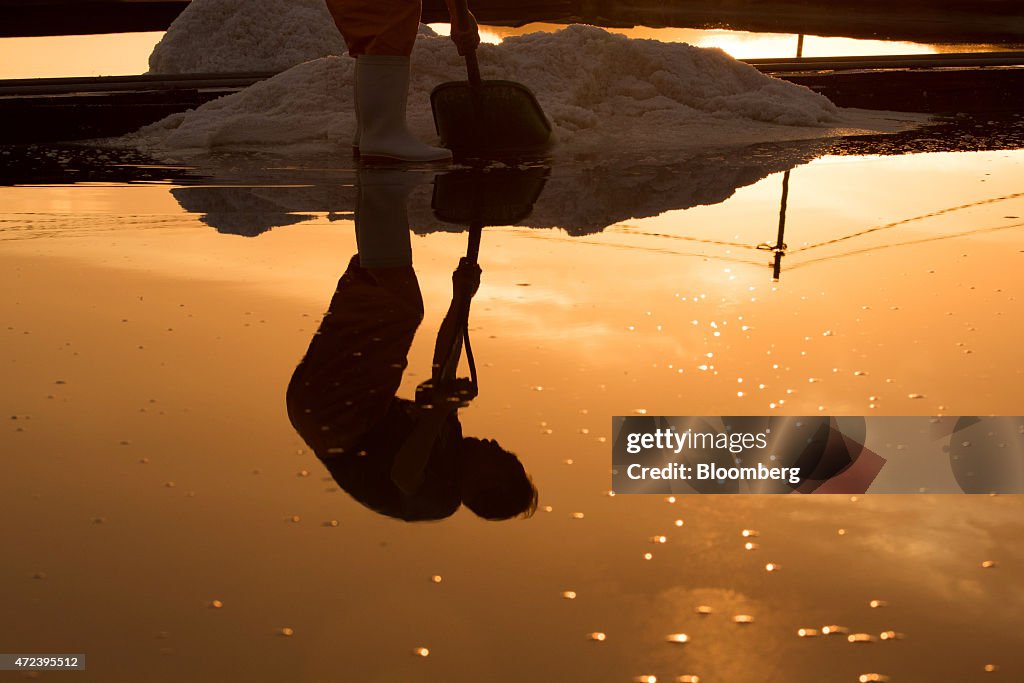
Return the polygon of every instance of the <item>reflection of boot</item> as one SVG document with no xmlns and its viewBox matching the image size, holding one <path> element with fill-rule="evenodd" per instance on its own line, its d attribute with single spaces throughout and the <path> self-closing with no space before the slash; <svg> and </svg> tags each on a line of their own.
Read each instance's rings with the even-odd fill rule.
<svg viewBox="0 0 1024 683">
<path fill-rule="evenodd" d="M 429 146 L 417 140 L 408 129 L 406 122 L 406 110 L 410 72 L 410 61 L 409 57 L 395 56 L 361 55 L 356 61 L 355 91 L 360 155 L 366 157 L 380 157 L 394 160 L 417 162 L 441 161 L 451 159 L 451 152 L 447 149 Z"/>
<path fill-rule="evenodd" d="M 419 174 L 393 169 L 360 168 L 357 177 L 357 201 L 355 215 L 356 234 L 360 265 L 364 268 L 383 268 L 407 266 L 411 265 L 412 257 L 407 208 L 408 197 L 415 185 Z"/>
</svg>

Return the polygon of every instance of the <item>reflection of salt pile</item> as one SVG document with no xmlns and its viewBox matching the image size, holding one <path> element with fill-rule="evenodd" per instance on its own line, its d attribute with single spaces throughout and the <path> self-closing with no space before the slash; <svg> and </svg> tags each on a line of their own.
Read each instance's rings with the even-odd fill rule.
<svg viewBox="0 0 1024 683">
<path fill-rule="evenodd" d="M 292 225 L 311 219 L 309 215 L 293 212 L 283 207 L 280 202 L 258 196 L 258 188 L 216 187 L 203 187 L 173 188 L 172 193 L 185 211 L 204 214 L 200 220 L 223 233 L 250 236 L 256 236 L 274 227 Z"/>
<path fill-rule="evenodd" d="M 554 168 L 544 190 L 530 215 L 519 221 L 520 225 L 543 228 L 558 227 L 575 236 L 598 232 L 619 222 L 657 216 L 666 212 L 716 204 L 726 201 L 740 188 L 751 185 L 772 174 L 781 172 L 808 162 L 827 150 L 827 143 L 811 141 L 767 146 L 758 145 L 721 151 L 682 153 L 673 162 L 653 164 L 631 164 L 612 159 L 571 166 L 567 169 Z M 432 230 L 441 228 L 434 220 Z"/>
<path fill-rule="evenodd" d="M 329 55 L 346 54 L 346 49 L 323 0 L 213 0 L 194 0 L 181 13 L 155 48 L 149 59 L 150 73 L 162 74 L 273 71 L 280 71 L 309 60 Z"/>
<path fill-rule="evenodd" d="M 510 38 L 500 45 L 481 45 L 480 60 L 484 77 L 521 81 L 533 89 L 553 124 L 555 140 L 561 152 L 606 151 L 610 149 L 648 150 L 822 136 L 826 125 L 840 123 L 839 111 L 825 98 L 808 89 L 764 75 L 718 50 L 626 38 L 593 27 L 573 26 L 556 33 L 539 33 Z M 353 59 L 329 57 L 301 64 L 269 80 L 186 113 L 174 115 L 135 134 L 128 141 L 148 149 L 177 152 L 250 147 L 279 149 L 284 145 L 347 142 L 354 124 L 350 96 Z M 416 45 L 409 109 L 410 126 L 425 139 L 434 135 L 428 92 L 440 82 L 464 79 L 464 64 L 446 38 L 421 36 Z"/>
<path fill-rule="evenodd" d="M 814 141 L 707 151 L 698 150 L 677 152 L 673 161 L 665 163 L 637 163 L 621 158 L 602 159 L 584 163 L 554 164 L 547 168 L 501 168 L 497 207 L 521 206 L 523 198 L 515 193 L 515 174 L 525 175 L 538 172 L 547 179 L 529 214 L 514 220 L 516 225 L 543 228 L 561 228 L 571 235 L 595 234 L 616 223 L 725 201 L 739 188 L 755 183 L 768 175 L 805 163 L 829 149 L 829 142 Z M 289 225 L 325 212 L 328 220 L 351 219 L 356 208 L 358 181 L 332 171 L 288 167 L 287 171 L 256 166 L 246 169 L 232 162 L 229 167 L 213 172 L 210 186 L 180 186 L 171 192 L 185 211 L 203 215 L 199 220 L 224 232 L 253 236 L 277 226 Z M 407 203 L 410 228 L 417 233 L 465 231 L 467 225 L 442 222 L 435 214 L 434 187 L 441 171 L 427 169 L 406 171 L 410 182 L 415 185 Z M 495 207 L 488 204 L 483 209 L 493 211 Z"/>
</svg>

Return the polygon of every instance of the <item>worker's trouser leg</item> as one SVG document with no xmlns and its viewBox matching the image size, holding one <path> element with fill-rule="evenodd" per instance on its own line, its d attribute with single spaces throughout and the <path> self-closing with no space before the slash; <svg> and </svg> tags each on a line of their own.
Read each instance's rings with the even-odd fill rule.
<svg viewBox="0 0 1024 683">
<path fill-rule="evenodd" d="M 326 0 L 327 6 L 348 47 L 350 55 L 410 56 L 415 43 L 421 12 L 421 0 Z"/>
<path fill-rule="evenodd" d="M 405 113 L 410 74 L 410 56 L 415 43 L 421 10 L 421 0 L 324 0 L 348 46 L 350 55 L 357 58 L 354 74 L 354 102 L 356 110 L 356 128 L 353 138 L 353 150 L 360 156 L 412 162 L 444 161 L 452 157 L 448 150 L 430 146 L 418 141 L 407 128 Z"/>
</svg>

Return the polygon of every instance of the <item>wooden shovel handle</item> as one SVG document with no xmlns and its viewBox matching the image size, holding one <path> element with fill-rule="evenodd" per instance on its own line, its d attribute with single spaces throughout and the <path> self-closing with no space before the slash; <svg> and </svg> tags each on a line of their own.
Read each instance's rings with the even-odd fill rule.
<svg viewBox="0 0 1024 683">
<path fill-rule="evenodd" d="M 482 82 L 475 49 L 465 55 L 468 79 L 472 86 L 479 86 Z"/>
<path fill-rule="evenodd" d="M 481 79 L 475 48 L 465 55 L 468 79 L 472 85 L 480 85 Z M 469 11 L 467 0 L 450 0 L 450 7 L 453 12 L 452 21 L 464 25 L 468 23 Z"/>
</svg>

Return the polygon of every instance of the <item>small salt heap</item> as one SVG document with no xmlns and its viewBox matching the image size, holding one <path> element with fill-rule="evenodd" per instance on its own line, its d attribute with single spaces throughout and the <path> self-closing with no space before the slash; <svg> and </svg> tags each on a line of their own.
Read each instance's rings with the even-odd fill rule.
<svg viewBox="0 0 1024 683">
<path fill-rule="evenodd" d="M 347 48 L 334 23 L 324 0 L 193 0 L 173 22 L 149 57 L 150 74 L 165 74 L 282 71 L 303 62 L 329 55 L 347 54 Z"/>
</svg>

